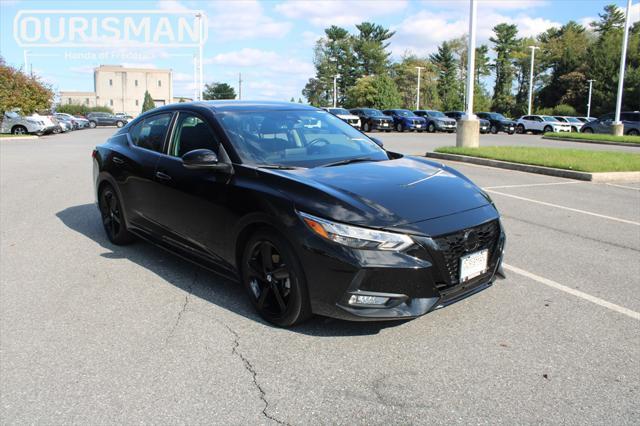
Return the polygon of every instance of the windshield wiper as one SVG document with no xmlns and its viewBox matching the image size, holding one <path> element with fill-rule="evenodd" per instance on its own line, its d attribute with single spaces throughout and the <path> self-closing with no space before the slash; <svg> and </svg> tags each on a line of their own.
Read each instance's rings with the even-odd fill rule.
<svg viewBox="0 0 640 426">
<path fill-rule="evenodd" d="M 360 162 L 371 161 L 379 161 L 381 160 L 376 160 L 369 157 L 355 157 L 357 158 L 353 158 L 342 160 L 335 162 L 326 164 L 320 167 L 329 167 L 343 165 Z"/>
<path fill-rule="evenodd" d="M 282 165 L 270 165 L 264 164 L 266 165 L 259 165 L 256 167 L 260 168 L 271 169 L 286 170 L 290 170 L 299 169 L 299 167 Z"/>
</svg>

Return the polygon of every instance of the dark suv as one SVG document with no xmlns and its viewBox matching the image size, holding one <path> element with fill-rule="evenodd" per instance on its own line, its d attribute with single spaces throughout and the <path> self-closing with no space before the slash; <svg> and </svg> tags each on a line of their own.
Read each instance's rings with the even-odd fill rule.
<svg viewBox="0 0 640 426">
<path fill-rule="evenodd" d="M 596 120 L 585 123 L 581 129 L 581 133 L 595 133 L 610 134 L 612 129 L 612 125 L 614 121 L 615 115 L 614 113 L 609 113 L 602 116 Z M 636 136 L 640 135 L 640 112 L 636 111 L 632 112 L 621 112 L 620 119 L 624 126 L 624 134 L 629 135 Z"/>
<path fill-rule="evenodd" d="M 393 128 L 393 120 L 384 114 L 379 110 L 371 108 L 355 108 L 350 110 L 351 114 L 358 116 L 360 118 L 362 131 L 367 132 L 375 130 L 390 132 Z"/>
<path fill-rule="evenodd" d="M 479 122 L 479 129 L 480 133 L 484 134 L 489 132 L 490 128 L 490 123 L 487 119 L 478 118 Z M 466 113 L 462 111 L 448 111 L 444 113 L 447 117 L 454 119 L 457 122 L 464 117 Z"/>
<path fill-rule="evenodd" d="M 109 113 L 103 112 L 91 112 L 86 115 L 86 117 L 89 121 L 89 127 L 94 128 L 97 126 L 116 126 L 119 128 L 123 127 L 128 121 L 127 119 L 121 116 L 117 116 Z"/>
<path fill-rule="evenodd" d="M 395 129 L 399 132 L 403 132 L 407 130 L 422 132 L 426 129 L 426 120 L 423 118 L 418 116 L 412 111 L 404 109 L 391 109 L 389 110 L 384 110 L 383 113 L 389 116 L 393 119 Z"/>
<path fill-rule="evenodd" d="M 428 132 L 432 133 L 436 131 L 441 131 L 451 133 L 455 132 L 457 125 L 456 120 L 452 119 L 448 117 L 443 113 L 439 111 L 431 110 L 418 110 L 413 112 L 418 116 L 423 117 L 426 121 L 426 128 Z"/>
<path fill-rule="evenodd" d="M 496 134 L 501 131 L 508 133 L 510 135 L 514 134 L 515 132 L 516 123 L 499 113 L 491 112 L 479 112 L 475 114 L 480 118 L 490 121 L 490 131 L 492 134 Z"/>
</svg>

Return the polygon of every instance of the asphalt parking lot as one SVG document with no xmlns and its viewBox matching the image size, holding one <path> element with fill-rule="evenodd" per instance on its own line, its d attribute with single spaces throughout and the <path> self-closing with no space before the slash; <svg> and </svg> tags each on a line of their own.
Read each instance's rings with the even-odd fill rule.
<svg viewBox="0 0 640 426">
<path fill-rule="evenodd" d="M 364 424 L 640 424 L 640 183 L 597 184 L 469 165 L 454 165 L 489 192 L 502 214 L 507 236 L 506 279 L 470 298 L 417 319 L 398 323 L 352 323 L 318 317 L 292 330 L 275 329 L 261 321 L 253 311 L 239 286 L 143 242 L 126 247 L 113 246 L 106 239 L 93 201 L 91 175 L 91 149 L 115 129 L 96 129 L 26 141 L 0 141 L 0 419 L 3 424 Z M 388 148 L 413 154 L 454 142 L 456 135 L 380 134 Z M 507 140 L 540 143 L 538 136 L 482 135 L 482 143 L 499 144 Z"/>
</svg>

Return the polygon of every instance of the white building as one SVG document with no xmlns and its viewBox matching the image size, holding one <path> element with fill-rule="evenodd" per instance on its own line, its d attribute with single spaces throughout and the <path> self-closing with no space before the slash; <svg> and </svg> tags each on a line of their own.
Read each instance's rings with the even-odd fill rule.
<svg viewBox="0 0 640 426">
<path fill-rule="evenodd" d="M 156 106 L 161 106 L 174 102 L 172 83 L 172 69 L 166 69 L 128 68 L 118 65 L 102 65 L 94 69 L 94 92 L 60 91 L 60 104 L 78 104 L 90 106 L 107 106 L 115 112 L 123 112 L 130 115 L 135 116 L 141 112 L 145 91 L 149 92 Z"/>
</svg>

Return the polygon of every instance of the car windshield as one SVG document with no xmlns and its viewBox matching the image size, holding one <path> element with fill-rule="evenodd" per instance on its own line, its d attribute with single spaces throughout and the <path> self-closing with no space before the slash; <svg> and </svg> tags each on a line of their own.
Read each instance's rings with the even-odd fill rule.
<svg viewBox="0 0 640 426">
<path fill-rule="evenodd" d="M 507 118 L 501 114 L 499 113 L 490 113 L 489 115 L 492 119 L 497 120 L 507 120 Z"/>
<path fill-rule="evenodd" d="M 554 117 L 550 116 L 542 116 L 543 120 L 549 122 L 556 122 L 559 120 Z"/>
<path fill-rule="evenodd" d="M 428 111 L 429 116 L 434 117 L 445 117 L 447 116 L 443 113 L 439 111 Z"/>
<path fill-rule="evenodd" d="M 364 109 L 362 110 L 367 116 L 378 117 L 382 117 L 386 116 L 380 111 L 375 109 Z"/>
<path fill-rule="evenodd" d="M 416 116 L 412 111 L 406 110 L 395 110 L 395 113 L 401 116 L 406 117 L 416 117 Z"/>
<path fill-rule="evenodd" d="M 386 152 L 370 139 L 340 119 L 324 111 L 308 110 L 268 110 L 264 111 L 238 112 L 224 112 L 219 115 L 220 121 L 232 144 L 243 163 L 262 166 L 305 167 L 305 168 L 316 167 L 349 160 L 368 161 L 379 161 L 388 159 Z"/>
<path fill-rule="evenodd" d="M 346 115 L 351 115 L 351 114 L 348 110 L 341 108 L 330 108 L 329 111 L 330 112 L 333 114 Z"/>
<path fill-rule="evenodd" d="M 576 123 L 580 123 L 582 122 L 578 119 L 574 117 L 565 117 L 566 120 L 570 122 Z"/>
</svg>

